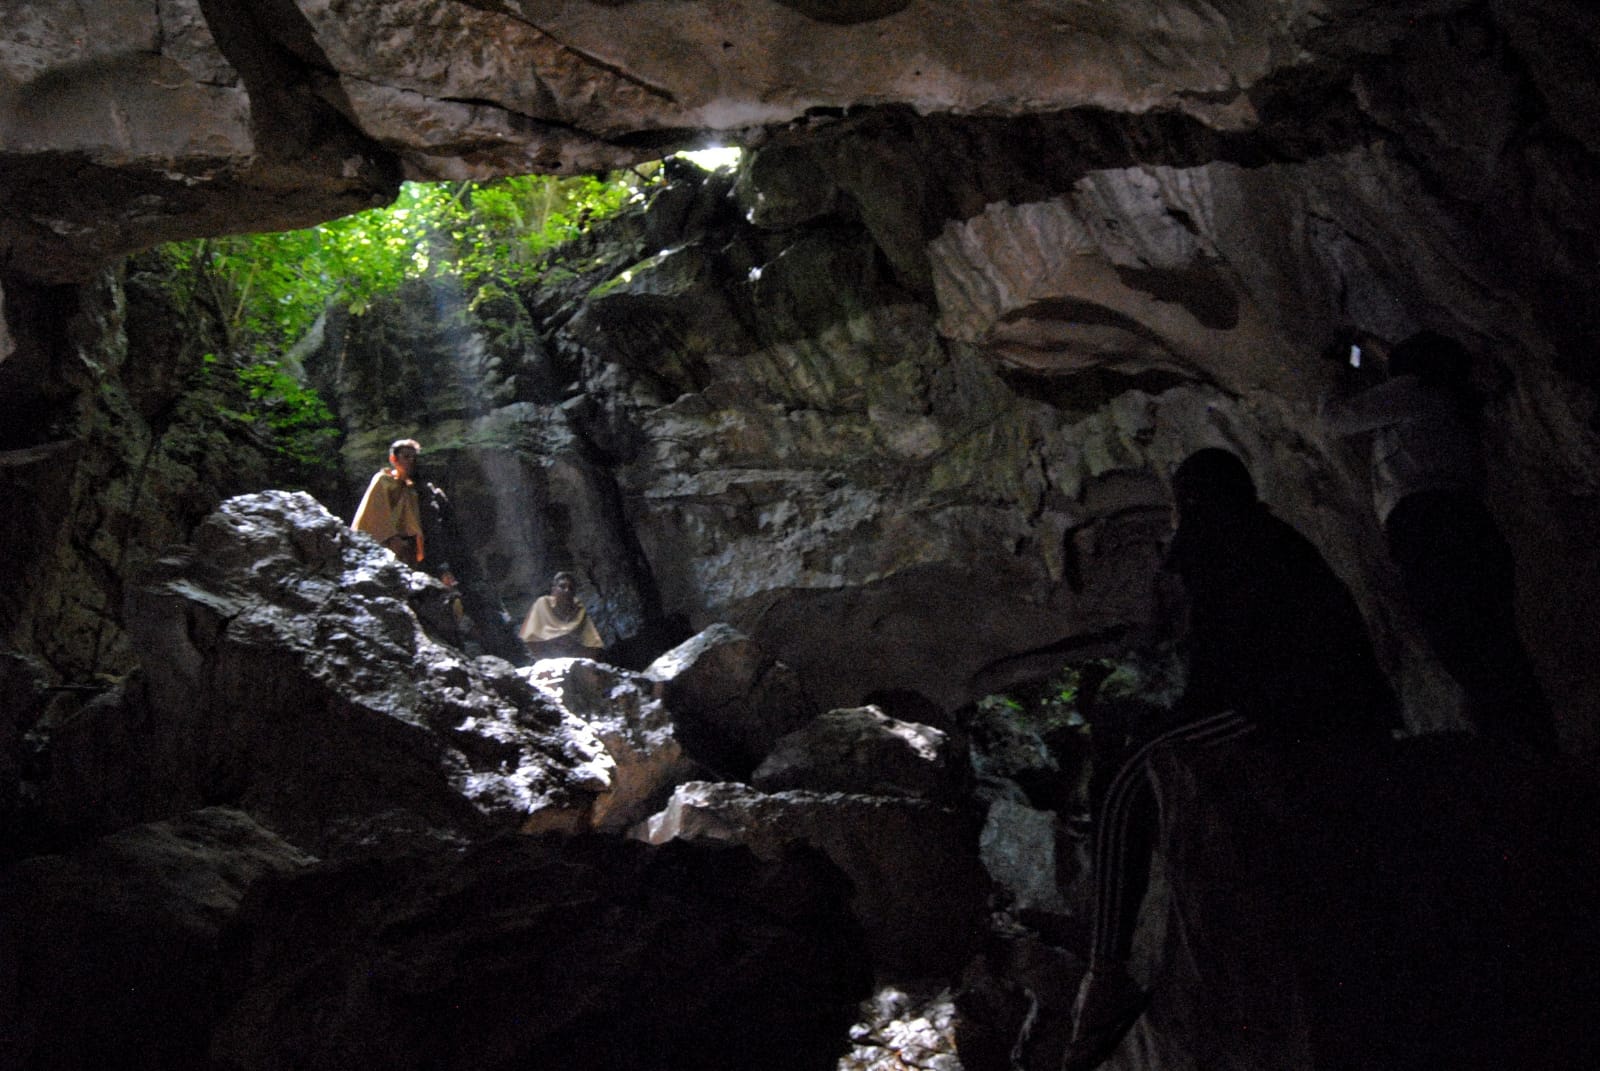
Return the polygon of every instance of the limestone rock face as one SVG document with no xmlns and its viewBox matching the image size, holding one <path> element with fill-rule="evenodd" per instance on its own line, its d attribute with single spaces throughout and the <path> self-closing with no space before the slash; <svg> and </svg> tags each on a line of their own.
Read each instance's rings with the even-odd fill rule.
<svg viewBox="0 0 1600 1071">
<path fill-rule="evenodd" d="M 81 276 L 86 265 L 180 234 L 184 218 L 201 221 L 211 234 L 238 229 L 243 205 L 252 229 L 283 229 L 359 210 L 393 198 L 399 175 L 393 158 L 308 87 L 308 68 L 263 31 L 268 22 L 292 37 L 298 16 L 260 17 L 242 4 L 204 5 L 193 0 L 167 0 L 158 4 L 115 2 L 88 7 L 52 0 L 39 4 L 8 4 L 0 53 L 0 160 L 10 197 L 3 241 L 6 265 L 37 277 Z M 49 184 L 65 165 L 96 194 L 78 204 L 49 196 Z"/>
<path fill-rule="evenodd" d="M 535 692 L 508 664 L 492 657 L 473 661 L 429 638 L 407 601 L 436 584 L 333 517 L 306 494 L 268 493 L 231 499 L 201 526 L 192 545 L 157 563 L 131 597 L 128 620 L 151 667 L 143 689 L 166 745 L 163 770 L 205 798 L 226 794 L 294 840 L 319 850 L 337 841 L 361 840 L 392 811 L 449 834 L 469 836 L 537 821 L 576 829 L 605 783 L 595 767 L 605 750 L 581 722 Z"/>
<path fill-rule="evenodd" d="M 976 858 L 976 822 L 961 810 L 920 799 L 805 791 L 763 794 L 741 784 L 693 782 L 678 787 L 667 807 L 638 832 L 653 844 L 679 840 L 745 845 L 764 858 L 776 858 L 790 841 L 800 841 L 822 852 L 849 877 L 854 889 L 851 908 L 865 930 L 878 978 L 907 979 L 951 976 L 964 965 L 981 937 L 986 880 Z"/>
<path fill-rule="evenodd" d="M 210 807 L 167 821 L 128 829 L 67 854 L 39 856 L 20 863 L 0 877 L 0 958 L 5 964 L 0 990 L 0 1039 L 6 1044 L 0 1064 L 8 1068 L 66 1069 L 113 1066 L 145 1070 L 198 1065 L 206 1050 L 221 976 L 221 935 L 248 889 L 264 876 L 292 874 L 316 862 L 237 811 Z"/>
<path fill-rule="evenodd" d="M 691 4 L 664 18 L 650 5 L 567 3 L 478 4 L 460 0 L 336 3 L 300 0 L 266 9 L 235 2 L 115 0 L 88 8 L 55 0 L 9 9 L 0 46 L 0 166 L 17 197 L 7 214 L 4 263 L 41 275 L 69 276 L 97 258 L 177 234 L 282 228 L 348 212 L 393 195 L 396 178 L 455 179 L 534 171 L 570 173 L 620 167 L 705 138 L 750 138 L 763 129 L 872 102 L 902 103 L 920 112 L 1016 114 L 1084 107 L 1138 113 L 1167 108 L 1227 130 L 1258 119 L 1248 91 L 1294 63 L 1312 45 L 1343 44 L 1337 30 L 1315 41 L 1308 28 L 1324 20 L 1292 18 L 1268 2 L 1215 6 L 1168 0 L 1110 14 L 1062 4 L 1037 5 L 996 20 L 984 4 L 917 1 L 863 4 L 737 2 L 715 11 Z M 91 203 L 53 202 L 46 191 L 62 160 L 100 190 Z M 1378 48 L 1398 35 L 1405 24 L 1366 13 L 1362 45 Z M 1527 33 L 1550 33 L 1547 25 L 1529 18 Z"/>
<path fill-rule="evenodd" d="M 211 1050 L 219 1066 L 246 1071 L 364 1067 L 458 1069 L 553 1067 L 606 1071 L 647 1060 L 652 1068 L 743 1071 L 753 1060 L 786 1071 L 826 1071 L 838 1060 L 857 1001 L 867 995 L 870 979 L 857 928 L 845 909 L 846 889 L 836 870 L 813 853 L 791 853 L 763 862 L 744 849 L 675 844 L 657 848 L 614 838 L 510 838 L 456 853 L 406 857 L 319 870 L 263 889 L 246 904 L 233 939 L 235 980 Z"/>
</svg>

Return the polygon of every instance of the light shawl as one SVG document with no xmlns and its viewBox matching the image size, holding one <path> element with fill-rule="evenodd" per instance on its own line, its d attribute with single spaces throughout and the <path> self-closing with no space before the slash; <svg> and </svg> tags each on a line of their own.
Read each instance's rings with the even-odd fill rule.
<svg viewBox="0 0 1600 1071">
<path fill-rule="evenodd" d="M 535 600 L 518 633 L 520 639 L 525 643 L 551 640 L 575 634 L 583 647 L 602 648 L 604 643 L 584 608 L 580 604 L 573 619 L 564 620 L 556 616 L 554 596 L 546 595 Z"/>
<path fill-rule="evenodd" d="M 396 536 L 414 537 L 416 541 L 417 561 L 423 560 L 424 552 L 419 499 L 415 484 L 403 479 L 394 469 L 383 469 L 373 477 L 352 521 L 351 528 L 367 532 L 382 544 Z"/>
</svg>

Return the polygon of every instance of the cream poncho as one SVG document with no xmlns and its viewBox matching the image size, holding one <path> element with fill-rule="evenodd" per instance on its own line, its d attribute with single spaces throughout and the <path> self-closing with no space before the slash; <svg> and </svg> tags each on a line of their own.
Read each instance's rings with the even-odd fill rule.
<svg viewBox="0 0 1600 1071">
<path fill-rule="evenodd" d="M 605 644 L 584 608 L 579 604 L 575 617 L 565 620 L 557 617 L 554 610 L 554 596 L 546 595 L 535 600 L 519 630 L 519 638 L 525 643 L 547 641 L 574 634 L 583 647 L 602 648 Z"/>
</svg>

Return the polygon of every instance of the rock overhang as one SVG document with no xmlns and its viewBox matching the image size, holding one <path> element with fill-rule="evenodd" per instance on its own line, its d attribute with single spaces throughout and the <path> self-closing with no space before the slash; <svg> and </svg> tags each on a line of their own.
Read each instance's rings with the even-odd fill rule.
<svg viewBox="0 0 1600 1071">
<path fill-rule="evenodd" d="M 859 109 L 900 105 L 922 115 L 1020 116 L 1090 109 L 1117 116 L 1169 112 L 1218 131 L 1256 127 L 1263 95 L 1290 71 L 1380 54 L 1408 31 L 1407 11 L 1346 13 L 1339 4 L 1287 5 L 1264 0 L 1217 5 L 1174 0 L 1112 7 L 1065 2 L 1013 5 L 1001 19 L 985 4 L 971 2 L 775 3 L 472 3 L 460 0 L 285 1 L 262 8 L 226 0 L 176 0 L 158 5 L 121 0 L 89 8 L 56 0 L 19 8 L 0 41 L 0 179 L 8 190 L 0 258 L 6 269 L 53 280 L 76 279 L 117 254 L 167 239 L 307 225 L 392 199 L 399 179 L 485 179 L 513 173 L 575 173 L 621 167 L 709 141 L 754 144 L 784 127 L 814 125 Z M 60 192 L 63 172 L 81 176 L 71 195 Z M 1434 15 L 1463 5 L 1423 4 Z"/>
</svg>

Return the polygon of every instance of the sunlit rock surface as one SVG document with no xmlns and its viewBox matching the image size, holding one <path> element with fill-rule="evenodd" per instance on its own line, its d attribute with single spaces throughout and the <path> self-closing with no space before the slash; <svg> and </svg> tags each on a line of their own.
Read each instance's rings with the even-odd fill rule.
<svg viewBox="0 0 1600 1071">
<path fill-rule="evenodd" d="M 864 1018 L 851 1029 L 851 1050 L 838 1064 L 838 1071 L 961 1071 L 965 1068 L 978 1071 L 979 1064 L 965 1065 L 956 1053 L 955 1036 L 956 1015 L 949 992 L 942 990 L 932 994 L 887 987 L 863 1004 Z"/>
<path fill-rule="evenodd" d="M 192 545 L 158 562 L 131 596 L 129 619 L 150 666 L 144 687 L 146 707 L 163 740 L 164 770 L 203 797 L 232 799 L 297 842 L 314 847 L 367 836 L 366 824 L 386 825 L 393 811 L 446 833 L 467 836 L 520 827 L 538 814 L 538 823 L 577 829 L 604 783 L 595 767 L 605 750 L 583 723 L 534 691 L 508 664 L 493 658 L 473 661 L 427 637 L 407 601 L 434 583 L 331 515 L 305 494 L 268 493 L 231 499 L 199 529 Z"/>
<path fill-rule="evenodd" d="M 599 766 L 608 784 L 592 805 L 588 823 L 595 829 L 620 831 L 648 817 L 662 806 L 676 785 L 694 779 L 702 769 L 679 740 L 672 714 L 650 680 L 588 659 L 546 659 L 519 671 L 519 675 L 583 722 L 605 748 L 604 762 Z"/>
<path fill-rule="evenodd" d="M 875 706 L 825 712 L 781 739 L 751 775 L 751 785 L 768 794 L 792 789 L 947 800 L 954 798 L 964 782 L 965 754 L 940 729 L 890 717 Z"/>
</svg>

